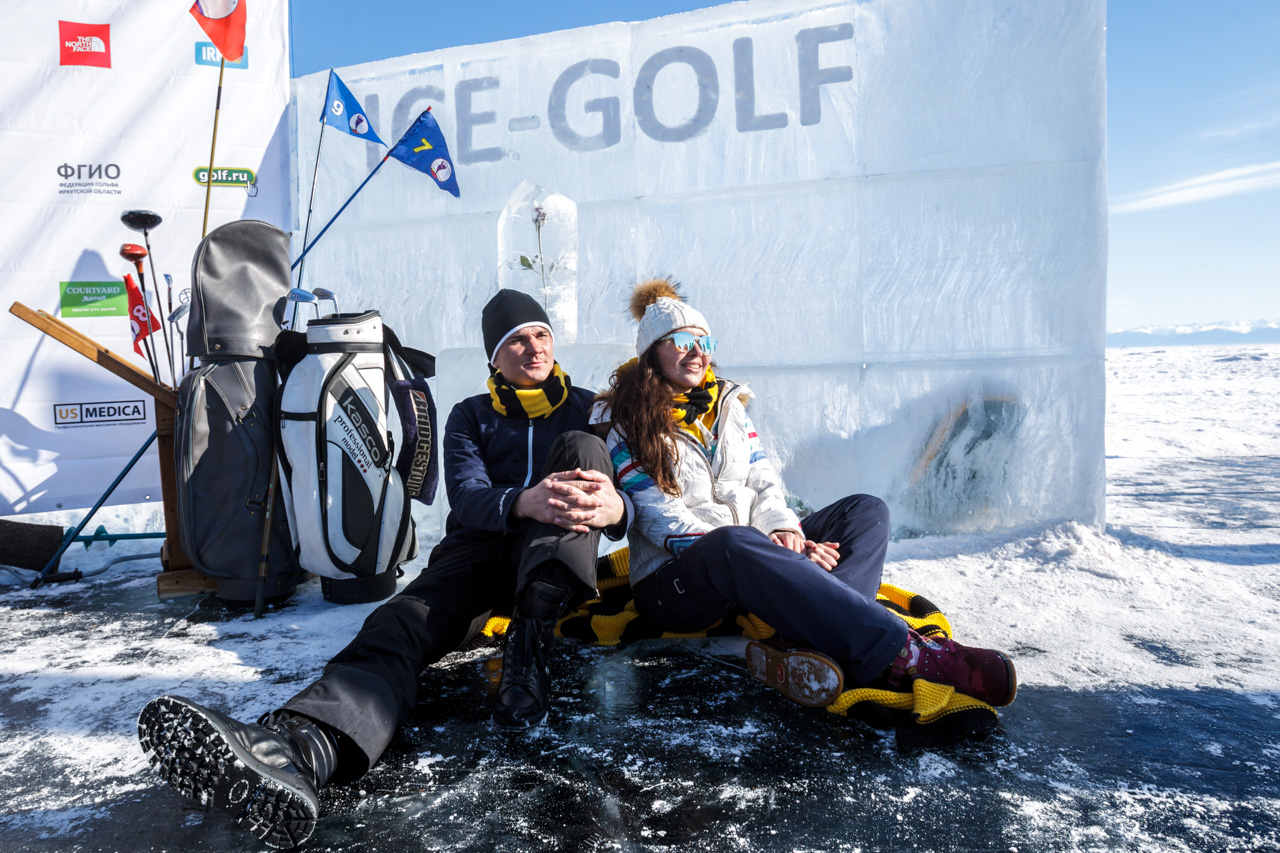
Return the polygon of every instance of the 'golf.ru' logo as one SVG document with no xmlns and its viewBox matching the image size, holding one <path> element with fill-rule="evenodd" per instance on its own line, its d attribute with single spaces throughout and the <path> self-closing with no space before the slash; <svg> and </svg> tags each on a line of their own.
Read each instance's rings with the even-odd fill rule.
<svg viewBox="0 0 1280 853">
<path fill-rule="evenodd" d="M 243 186 L 256 184 L 256 174 L 252 169 L 244 168 L 232 168 L 220 167 L 213 170 L 211 185 L 216 186 Z M 208 167 L 202 167 L 195 168 L 192 174 L 194 181 L 201 186 L 205 186 L 209 171 Z"/>
</svg>

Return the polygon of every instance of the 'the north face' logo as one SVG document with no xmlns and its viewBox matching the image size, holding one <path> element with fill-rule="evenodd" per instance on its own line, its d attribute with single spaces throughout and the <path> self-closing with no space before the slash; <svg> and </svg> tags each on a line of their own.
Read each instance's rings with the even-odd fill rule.
<svg viewBox="0 0 1280 853">
<path fill-rule="evenodd" d="M 111 68 L 110 36 L 110 24 L 86 24 L 59 20 L 59 33 L 60 63 L 64 67 L 74 65 Z"/>
</svg>

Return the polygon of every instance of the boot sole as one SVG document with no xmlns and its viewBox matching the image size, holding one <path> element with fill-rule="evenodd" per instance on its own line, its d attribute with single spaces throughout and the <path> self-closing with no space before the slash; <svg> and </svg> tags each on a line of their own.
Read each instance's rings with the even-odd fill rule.
<svg viewBox="0 0 1280 853">
<path fill-rule="evenodd" d="M 244 751 L 217 721 L 205 715 L 200 707 L 180 697 L 166 696 L 150 701 L 138 717 L 138 739 L 154 771 L 181 794 L 208 808 L 216 808 L 229 814 L 235 823 L 273 848 L 286 849 L 300 845 L 313 833 L 318 815 L 318 804 L 311 796 Z"/>
<path fill-rule="evenodd" d="M 499 720 L 496 714 L 492 716 L 492 720 L 495 727 L 501 732 L 508 734 L 515 734 L 529 732 L 541 726 L 545 721 L 548 714 L 544 712 L 536 721 L 507 723 Z"/>
<path fill-rule="evenodd" d="M 746 648 L 747 669 L 755 679 L 778 691 L 792 701 L 807 707 L 826 707 L 843 693 L 843 671 L 835 661 L 815 651 L 804 649 L 785 649 L 753 640 Z"/>
<path fill-rule="evenodd" d="M 1004 701 L 997 703 L 993 703 L 995 707 L 1006 707 L 1012 704 L 1016 696 L 1018 684 L 1015 667 L 1010 657 L 1002 652 L 999 653 L 1006 664 L 1010 687 L 1008 694 Z"/>
</svg>

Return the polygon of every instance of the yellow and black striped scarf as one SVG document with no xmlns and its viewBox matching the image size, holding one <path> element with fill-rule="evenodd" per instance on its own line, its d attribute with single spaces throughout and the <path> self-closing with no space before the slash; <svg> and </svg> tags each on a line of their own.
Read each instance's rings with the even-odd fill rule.
<svg viewBox="0 0 1280 853">
<path fill-rule="evenodd" d="M 501 416 L 519 419 L 537 419 L 547 417 L 568 399 L 572 385 L 569 377 L 556 361 L 550 376 L 537 387 L 526 389 L 518 388 L 510 384 L 496 368 L 490 367 L 491 375 L 487 383 L 492 407 Z"/>
<path fill-rule="evenodd" d="M 700 385 L 688 392 L 677 395 L 673 400 L 672 417 L 679 428 L 687 432 L 702 444 L 703 437 L 694 424 L 700 422 L 709 434 L 716 419 L 721 384 L 717 382 L 712 368 L 708 366 L 704 379 Z"/>
</svg>

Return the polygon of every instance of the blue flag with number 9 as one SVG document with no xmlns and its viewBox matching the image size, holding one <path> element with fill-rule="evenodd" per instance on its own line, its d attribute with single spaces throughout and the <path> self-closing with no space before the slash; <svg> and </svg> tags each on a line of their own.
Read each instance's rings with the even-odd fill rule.
<svg viewBox="0 0 1280 853">
<path fill-rule="evenodd" d="M 373 129 L 359 102 L 331 68 L 322 121 L 359 138 L 385 145 Z"/>
<path fill-rule="evenodd" d="M 442 131 L 428 107 L 418 118 L 389 152 L 389 156 L 413 168 L 430 175 L 442 189 L 459 198 L 459 190 L 454 171 L 454 164 L 448 151 Z"/>
</svg>

